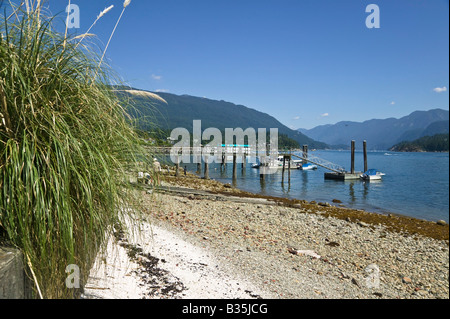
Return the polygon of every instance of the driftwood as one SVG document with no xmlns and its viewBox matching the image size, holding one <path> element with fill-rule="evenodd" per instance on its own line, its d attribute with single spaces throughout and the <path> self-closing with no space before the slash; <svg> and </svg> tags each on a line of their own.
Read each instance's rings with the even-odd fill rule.
<svg viewBox="0 0 450 319">
<path fill-rule="evenodd" d="M 319 259 L 322 257 L 314 252 L 315 251 L 309 250 L 299 250 L 292 247 L 289 247 L 288 250 L 291 254 L 298 255 L 304 255 L 309 256 L 314 258 Z"/>
</svg>

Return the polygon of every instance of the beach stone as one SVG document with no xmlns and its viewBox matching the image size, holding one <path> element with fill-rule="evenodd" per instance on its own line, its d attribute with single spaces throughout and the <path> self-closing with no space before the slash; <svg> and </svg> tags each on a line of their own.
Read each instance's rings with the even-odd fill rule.
<svg viewBox="0 0 450 319">
<path fill-rule="evenodd" d="M 438 223 L 436 224 L 443 226 L 447 225 L 447 224 L 444 220 L 440 220 L 436 222 Z"/>
<path fill-rule="evenodd" d="M 428 291 L 424 290 L 421 290 L 417 291 L 417 294 L 421 296 L 425 296 L 429 295 Z"/>
<path fill-rule="evenodd" d="M 409 284 L 413 282 L 412 281 L 411 278 L 405 276 L 405 277 L 402 278 L 402 282 L 405 283 Z"/>
<path fill-rule="evenodd" d="M 359 226 L 364 227 L 369 227 L 370 225 L 364 222 L 360 221 L 358 223 Z"/>
<path fill-rule="evenodd" d="M 358 287 L 360 287 L 360 285 L 358 281 L 354 278 L 352 278 L 351 282 Z"/>
<path fill-rule="evenodd" d="M 340 246 L 340 244 L 336 242 L 330 242 L 328 243 L 325 244 L 332 247 L 336 247 Z"/>
</svg>

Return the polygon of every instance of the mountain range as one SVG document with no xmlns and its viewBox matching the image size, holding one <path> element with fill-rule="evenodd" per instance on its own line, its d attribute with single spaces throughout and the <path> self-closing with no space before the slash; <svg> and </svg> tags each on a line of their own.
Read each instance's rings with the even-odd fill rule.
<svg viewBox="0 0 450 319">
<path fill-rule="evenodd" d="M 373 119 L 362 122 L 344 121 L 333 124 L 318 126 L 312 129 L 303 129 L 293 130 L 284 125 L 272 116 L 248 107 L 228 102 L 187 95 L 177 95 L 169 93 L 145 91 L 129 87 L 114 87 L 116 93 L 123 98 L 128 99 L 134 107 L 127 112 L 136 119 L 139 129 L 146 131 L 161 130 L 167 132 L 179 127 L 185 128 L 191 133 L 193 128 L 193 120 L 202 120 L 202 130 L 211 127 L 217 128 L 223 132 L 227 128 L 255 128 L 266 128 L 269 135 L 269 128 L 278 128 L 279 134 L 283 134 L 296 141 L 301 145 L 307 145 L 311 148 L 324 149 L 349 149 L 351 140 L 355 140 L 357 149 L 362 148 L 362 141 L 366 139 L 369 150 L 388 150 L 394 145 L 404 141 L 411 141 L 426 136 L 449 133 L 449 111 L 441 109 L 435 109 L 427 111 L 417 111 L 401 118 Z"/>
<path fill-rule="evenodd" d="M 307 144 L 312 148 L 329 148 L 326 144 L 315 140 L 306 136 L 299 131 L 290 129 L 268 114 L 243 106 L 224 101 L 220 101 L 187 95 L 177 95 L 169 93 L 152 92 L 126 87 L 116 87 L 116 93 L 129 100 L 134 107 L 127 112 L 137 120 L 138 126 L 141 130 L 148 131 L 157 129 L 169 131 L 179 127 L 187 129 L 192 135 L 193 124 L 193 120 L 202 120 L 202 130 L 211 127 L 217 128 L 223 132 L 227 128 L 241 128 L 244 130 L 248 128 L 266 128 L 268 136 L 270 128 L 278 128 L 279 134 L 283 134 L 296 141 L 301 145 Z"/>
<path fill-rule="evenodd" d="M 388 150 L 394 145 L 401 142 L 415 140 L 425 136 L 430 136 L 449 132 L 449 111 L 440 109 L 435 109 L 427 111 L 416 111 L 408 115 L 401 118 L 374 119 L 362 122 L 343 121 L 332 125 L 323 125 L 310 129 L 299 129 L 299 131 L 311 138 L 329 144 L 333 148 L 349 148 L 351 140 L 355 140 L 357 148 L 362 148 L 362 141 L 366 139 L 368 149 L 373 150 Z"/>
</svg>

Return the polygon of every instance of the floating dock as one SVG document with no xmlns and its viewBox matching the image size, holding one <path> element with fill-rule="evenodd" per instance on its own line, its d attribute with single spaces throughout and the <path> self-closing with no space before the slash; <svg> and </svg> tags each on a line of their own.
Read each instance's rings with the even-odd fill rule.
<svg viewBox="0 0 450 319">
<path fill-rule="evenodd" d="M 351 171 L 349 172 L 327 172 L 323 175 L 325 179 L 340 180 L 359 180 L 361 175 L 364 173 L 362 172 L 356 172 L 355 169 L 355 142 L 353 139 L 351 142 Z M 366 172 L 367 170 L 367 146 L 366 141 L 363 142 L 364 160 L 364 168 Z"/>
<path fill-rule="evenodd" d="M 338 172 L 340 173 L 334 172 L 326 172 L 324 177 L 326 178 L 324 179 L 341 180 L 358 180 L 360 179 L 360 175 L 364 173 L 361 172 L 353 172 L 355 173 L 347 172 Z"/>
</svg>

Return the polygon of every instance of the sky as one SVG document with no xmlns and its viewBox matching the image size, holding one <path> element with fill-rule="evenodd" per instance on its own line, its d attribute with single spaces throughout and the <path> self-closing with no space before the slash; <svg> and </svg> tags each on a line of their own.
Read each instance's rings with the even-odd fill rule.
<svg viewBox="0 0 450 319">
<path fill-rule="evenodd" d="M 135 88 L 156 92 L 166 92 L 180 95 L 185 94 L 240 104 L 271 115 L 292 129 L 303 128 L 309 129 L 319 125 L 336 123 L 345 120 L 362 122 L 374 118 L 403 117 L 416 110 L 449 109 L 449 0 L 235 0 L 132 0 L 124 12 L 106 53 L 107 60 L 124 81 Z M 80 8 L 80 27 L 69 30 L 74 34 L 84 34 L 104 8 L 114 5 L 113 9 L 101 18 L 91 30 L 104 48 L 123 9 L 123 0 L 70 0 Z M 48 0 L 45 6 L 53 13 L 63 15 L 69 0 Z M 369 4 L 378 5 L 379 20 L 375 16 L 376 12 L 366 9 Z M 378 28 L 367 28 L 372 25 L 378 21 Z"/>
</svg>

